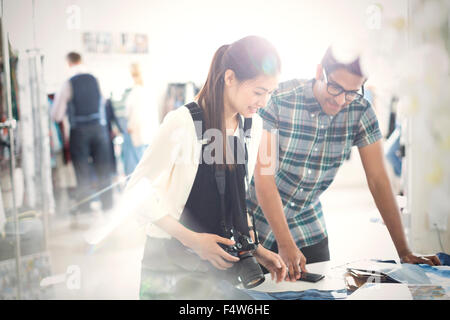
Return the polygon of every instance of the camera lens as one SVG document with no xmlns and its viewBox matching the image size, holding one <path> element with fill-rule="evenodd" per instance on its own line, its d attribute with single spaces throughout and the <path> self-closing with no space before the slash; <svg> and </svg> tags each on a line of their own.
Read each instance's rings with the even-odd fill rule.
<svg viewBox="0 0 450 320">
<path fill-rule="evenodd" d="M 264 282 L 265 278 L 263 273 L 258 263 L 254 257 L 250 252 L 246 252 L 239 255 L 240 260 L 237 264 L 238 270 L 238 274 L 243 284 L 246 289 L 250 289 L 255 287 Z"/>
</svg>

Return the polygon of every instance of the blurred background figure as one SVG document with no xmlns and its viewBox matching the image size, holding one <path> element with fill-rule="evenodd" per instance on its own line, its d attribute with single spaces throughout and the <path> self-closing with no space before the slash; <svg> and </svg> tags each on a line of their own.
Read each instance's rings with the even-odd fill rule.
<svg viewBox="0 0 450 320">
<path fill-rule="evenodd" d="M 71 51 L 67 56 L 67 61 L 72 75 L 63 85 L 60 91 L 56 94 L 51 117 L 57 122 L 61 122 L 67 113 L 70 126 L 70 153 L 74 168 L 77 182 L 76 198 L 77 202 L 71 213 L 75 215 L 78 213 L 91 212 L 89 197 L 95 193 L 108 187 L 111 183 L 110 170 L 111 165 L 110 156 L 110 145 L 106 122 L 105 105 L 97 79 L 91 74 L 87 73 L 83 66 L 80 54 Z M 109 189 L 99 194 L 103 212 L 111 209 L 113 204 L 112 191 Z"/>
<path fill-rule="evenodd" d="M 124 130 L 122 152 L 122 158 L 124 166 L 124 171 L 126 176 L 131 174 L 140 160 L 151 139 L 151 132 L 156 129 L 158 122 L 157 113 L 151 114 L 151 104 L 149 98 L 149 92 L 147 88 L 144 88 L 144 83 L 141 68 L 137 62 L 130 65 L 130 71 L 133 82 L 133 86 L 127 93 L 125 101 L 125 109 L 126 121 L 122 121 L 122 127 Z"/>
<path fill-rule="evenodd" d="M 119 174 L 118 170 L 118 166 L 115 149 L 114 142 L 117 137 L 122 134 L 122 136 L 124 131 L 121 127 L 113 105 L 112 99 L 108 98 L 105 102 L 105 110 L 108 133 L 110 148 L 110 162 L 111 160 L 110 174 L 112 179 L 115 180 Z"/>
</svg>

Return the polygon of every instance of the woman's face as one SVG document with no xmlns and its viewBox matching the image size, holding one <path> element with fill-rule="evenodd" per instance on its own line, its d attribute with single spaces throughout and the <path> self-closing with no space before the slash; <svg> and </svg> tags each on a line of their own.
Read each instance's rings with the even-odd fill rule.
<svg viewBox="0 0 450 320">
<path fill-rule="evenodd" d="M 225 108 L 229 107 L 231 112 L 236 112 L 245 117 L 250 118 L 256 113 L 258 109 L 264 107 L 267 103 L 272 93 L 278 86 L 278 76 L 272 76 L 262 75 L 252 79 L 240 82 L 234 77 L 234 72 L 228 69 L 225 75 Z"/>
</svg>

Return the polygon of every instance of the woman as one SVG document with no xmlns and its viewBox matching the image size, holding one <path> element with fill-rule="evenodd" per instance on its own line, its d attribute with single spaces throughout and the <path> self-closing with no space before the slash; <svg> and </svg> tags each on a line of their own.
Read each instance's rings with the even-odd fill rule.
<svg viewBox="0 0 450 320">
<path fill-rule="evenodd" d="M 134 205 L 143 221 L 149 224 L 141 274 L 141 298 L 165 299 L 220 298 L 237 298 L 226 294 L 218 287 L 223 279 L 229 280 L 235 276 L 235 266 L 242 266 L 239 256 L 227 250 L 236 244 L 236 235 L 255 236 L 249 229 L 245 204 L 245 179 L 250 180 L 252 176 L 262 131 L 262 121 L 256 114 L 257 109 L 265 105 L 271 93 L 277 86 L 277 77 L 280 71 L 280 59 L 274 47 L 265 39 L 253 35 L 219 48 L 214 56 L 206 82 L 194 102 L 169 113 L 165 118 L 157 134 L 132 176 L 127 187 L 130 197 L 138 200 Z M 285 278 L 286 266 L 278 255 L 259 245 L 252 253 L 260 265 L 265 267 L 278 282 Z M 250 141 L 244 145 L 241 134 L 243 118 L 253 118 Z M 248 161 L 240 161 L 243 147 L 248 149 Z M 223 192 L 219 193 L 219 174 L 223 174 L 224 184 Z"/>
<path fill-rule="evenodd" d="M 148 89 L 144 88 L 144 83 L 140 65 L 136 63 L 132 63 L 130 67 L 130 71 L 133 82 L 133 86 L 127 95 L 125 103 L 127 123 L 126 128 L 129 137 L 125 137 L 126 143 L 123 148 L 124 167 L 126 176 L 132 173 L 136 167 L 149 143 L 152 135 L 158 125 L 158 115 L 156 110 L 152 110 L 152 105 L 148 93 Z"/>
</svg>

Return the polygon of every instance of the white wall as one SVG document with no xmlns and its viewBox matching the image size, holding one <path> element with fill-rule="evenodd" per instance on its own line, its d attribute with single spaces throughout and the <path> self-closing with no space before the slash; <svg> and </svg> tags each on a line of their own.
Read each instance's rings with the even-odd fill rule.
<svg viewBox="0 0 450 320">
<path fill-rule="evenodd" d="M 233 0 L 224 1 L 196 0 L 184 1 L 180 0 L 162 1 L 136 0 L 35 0 L 34 21 L 33 16 L 32 0 L 4 0 L 5 23 L 10 35 L 13 47 L 22 52 L 35 46 L 41 49 L 45 56 L 45 76 L 47 92 L 55 92 L 67 75 L 64 57 L 67 52 L 73 50 L 82 51 L 81 34 L 85 32 L 103 31 L 116 33 L 125 32 L 147 33 L 149 37 L 149 55 L 99 54 L 84 54 L 84 60 L 89 67 L 100 79 L 105 93 L 115 90 L 121 90 L 132 82 L 127 71 L 130 61 L 140 61 L 145 67 L 147 83 L 153 87 L 158 97 L 163 95 L 168 82 L 194 81 L 200 85 L 204 80 L 213 54 L 220 45 L 228 43 L 250 34 L 262 35 L 272 41 L 278 47 L 283 63 L 282 79 L 297 77 L 313 77 L 316 66 L 328 45 L 335 40 L 347 39 L 366 27 L 367 9 L 371 1 L 328 1 L 268 0 L 264 1 L 250 0 L 243 1 Z M 68 30 L 71 13 L 66 11 L 73 5 L 79 6 L 81 15 L 79 29 Z M 385 8 L 404 9 L 405 0 L 394 2 L 382 1 Z"/>
<path fill-rule="evenodd" d="M 429 2 L 425 2 L 418 0 L 411 0 L 411 33 L 410 42 L 413 49 L 405 60 L 415 64 L 403 79 L 409 82 L 400 98 L 405 116 L 407 138 L 406 153 L 410 155 L 406 164 L 408 183 L 407 193 L 408 199 L 408 210 L 411 215 L 411 229 L 410 236 L 412 247 L 419 252 L 430 252 L 443 251 L 448 253 L 450 249 L 450 98 L 450 59 L 448 46 L 450 39 L 445 37 L 444 27 L 449 26 L 450 12 L 450 3 L 444 0 Z"/>
</svg>

